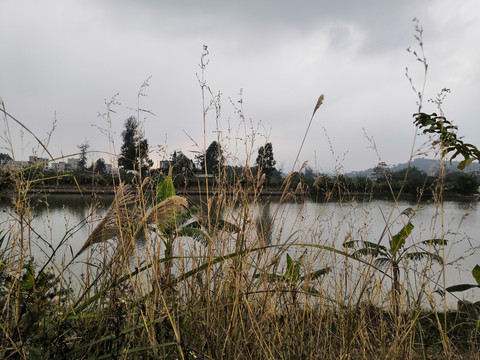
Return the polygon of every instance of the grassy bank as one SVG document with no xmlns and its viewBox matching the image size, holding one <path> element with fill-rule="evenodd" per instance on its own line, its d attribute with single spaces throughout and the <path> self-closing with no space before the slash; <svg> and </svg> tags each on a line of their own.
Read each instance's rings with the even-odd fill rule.
<svg viewBox="0 0 480 360">
<path fill-rule="evenodd" d="M 398 203 L 406 191 L 408 168 L 402 181 L 385 176 L 385 193 L 391 204 L 388 212 L 382 213 L 383 231 L 378 235 L 371 232 L 372 214 L 351 199 L 358 193 L 337 178 L 331 182 L 319 175 L 312 184 L 323 195 L 318 199 L 323 205 L 335 200 L 341 206 L 359 210 L 336 221 L 321 209 L 314 216 L 313 226 L 305 221 L 308 189 L 298 178 L 305 166 L 299 166 L 304 137 L 291 171 L 276 190 L 277 199 L 268 212 L 267 178 L 262 159 L 251 168 L 255 134 L 243 134 L 246 161 L 239 179 L 227 173 L 228 157 L 219 162 L 210 182 L 208 172 L 206 130 L 199 151 L 204 157 L 205 183 L 192 183 L 199 198 L 192 202 L 171 176 L 153 176 L 141 171 L 127 182 L 117 177 L 112 183 L 113 202 L 98 218 L 100 203 L 92 196 L 88 198 L 89 216 L 75 224 L 66 221 L 64 235 L 53 242 L 34 227 L 32 210 L 36 202 L 48 203 L 48 188 L 41 188 L 39 196 L 32 197 L 31 192 L 40 182 L 57 181 L 63 174 L 49 180 L 36 176 L 36 172 L 4 167 L 0 182 L 0 191 L 14 206 L 0 230 L 0 357 L 6 359 L 423 359 L 479 359 L 480 348 L 478 304 L 459 302 L 458 309 L 447 309 L 448 285 L 445 280 L 446 247 L 450 240 L 444 216 L 445 182 L 445 161 L 460 154 L 464 159 L 460 166 L 467 166 L 480 155 L 477 148 L 460 140 L 453 125 L 443 117 L 421 112 L 422 96 L 419 92 L 419 107 L 414 122 L 418 130 L 430 135 L 433 148 L 439 156 L 439 171 L 435 180 L 416 184 L 411 194 L 416 201 L 411 207 L 401 208 Z M 202 73 L 199 79 L 204 103 L 203 122 L 211 110 L 219 111 L 218 96 L 212 94 L 203 77 L 208 51 L 201 58 Z M 415 216 L 425 195 L 437 208 L 430 222 L 440 226 L 421 231 Z M 89 227 L 88 235 L 82 247 L 73 248 L 68 239 L 82 227 Z M 302 210 L 292 215 L 283 205 L 293 198 Z M 310 124 L 323 102 L 323 94 L 315 105 Z M 368 191 L 362 190 L 366 203 L 374 197 L 370 186 Z M 42 259 L 35 258 L 32 249 L 35 245 L 43 251 Z M 86 194 L 94 194 L 93 187 L 75 185 Z M 241 108 L 235 112 L 245 121 Z M 426 68 L 426 59 L 417 58 Z M 143 169 L 141 156 L 137 169 Z"/>
<path fill-rule="evenodd" d="M 479 314 L 474 306 L 444 312 L 441 297 L 435 291 L 443 288 L 437 272 L 443 268 L 441 240 L 424 245 L 425 254 L 415 247 L 417 257 L 394 258 L 409 246 L 418 242 L 418 237 L 408 225 L 415 222 L 414 209 L 399 209 L 394 206 L 386 224 L 385 239 L 371 239 L 369 233 L 346 220 L 332 227 L 317 213 L 319 226 L 302 230 L 302 219 L 298 218 L 293 228 L 285 228 L 281 225 L 289 214 L 274 210 L 271 215 L 259 213 L 266 203 L 258 187 L 232 189 L 220 186 L 200 198 L 200 207 L 176 195 L 166 178 L 158 183 L 148 179 L 115 188 L 115 199 L 102 221 L 96 225 L 85 245 L 85 250 L 72 263 L 73 251 L 64 256 L 66 240 L 55 248 L 43 247 L 49 259 L 38 264 L 30 255 L 31 244 L 43 241 L 30 225 L 32 200 L 25 192 L 29 187 L 19 181 L 14 181 L 16 211 L 12 220 L 2 234 L 0 286 L 1 300 L 2 358 L 80 358 L 149 358 L 260 359 L 285 358 L 368 359 L 374 357 L 393 359 L 452 358 L 476 358 L 480 339 L 475 324 Z M 81 275 L 71 270 L 75 263 L 84 263 Z M 391 248 L 383 254 L 368 242 Z M 365 240 L 361 243 L 346 245 L 358 236 Z M 397 250 L 392 248 L 394 239 L 402 241 Z M 338 200 L 347 207 L 350 203 L 346 196 Z M 280 203 L 293 194 L 285 192 Z"/>
</svg>

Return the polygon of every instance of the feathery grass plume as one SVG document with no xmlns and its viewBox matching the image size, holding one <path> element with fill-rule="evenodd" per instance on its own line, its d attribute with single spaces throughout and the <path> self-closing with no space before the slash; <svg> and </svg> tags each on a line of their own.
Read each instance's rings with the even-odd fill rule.
<svg viewBox="0 0 480 360">
<path fill-rule="evenodd" d="M 135 203 L 137 192 L 133 186 L 120 184 L 114 199 L 105 216 L 90 235 L 87 240 L 78 252 L 73 259 L 77 258 L 82 253 L 93 244 L 104 242 L 110 239 L 114 239 L 120 237 L 123 229 L 121 228 L 130 224 L 129 216 L 132 209 L 128 209 Z"/>
<path fill-rule="evenodd" d="M 164 200 L 158 204 L 151 209 L 146 217 L 145 221 L 145 225 L 150 225 L 154 224 L 161 229 L 171 226 L 173 222 L 174 223 L 177 216 L 184 211 L 188 209 L 188 203 L 185 198 L 180 196 L 174 195 Z"/>
<path fill-rule="evenodd" d="M 172 225 L 175 220 L 176 216 L 188 208 L 188 204 L 186 199 L 180 196 L 173 196 L 166 199 L 151 208 L 146 216 L 143 215 L 136 205 L 138 200 L 138 196 L 142 196 L 142 189 L 148 182 L 147 178 L 143 183 L 139 191 L 134 187 L 130 185 L 124 185 L 120 186 L 114 200 L 103 219 L 97 226 L 74 258 L 75 259 L 89 247 L 94 244 L 106 241 L 112 239 L 119 239 L 124 235 L 128 233 L 133 234 L 135 239 L 141 234 L 146 226 L 151 225 L 155 225 L 161 229 L 164 229 Z"/>
<path fill-rule="evenodd" d="M 315 113 L 319 108 L 322 104 L 324 99 L 324 94 L 321 94 L 319 98 L 313 111 L 312 116 L 313 117 Z"/>
</svg>

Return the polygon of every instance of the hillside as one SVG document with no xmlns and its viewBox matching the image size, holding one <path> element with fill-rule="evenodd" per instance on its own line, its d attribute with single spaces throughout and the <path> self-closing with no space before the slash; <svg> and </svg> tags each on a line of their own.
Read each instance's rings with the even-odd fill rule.
<svg viewBox="0 0 480 360">
<path fill-rule="evenodd" d="M 438 170 L 439 166 L 439 161 L 430 159 L 422 158 L 418 158 L 413 160 L 410 166 L 416 168 L 421 171 L 426 173 L 433 174 Z M 457 167 L 460 161 L 452 161 L 452 163 L 448 162 L 446 164 L 448 172 L 449 171 L 480 172 L 480 163 L 477 162 L 473 163 L 464 170 L 459 170 Z M 365 170 L 359 171 L 355 171 L 345 174 L 346 176 L 354 178 L 355 177 L 364 177 L 368 176 L 373 172 L 374 168 L 370 168 Z M 408 165 L 408 163 L 401 163 L 396 165 L 390 166 L 390 170 L 393 172 L 405 169 Z"/>
</svg>

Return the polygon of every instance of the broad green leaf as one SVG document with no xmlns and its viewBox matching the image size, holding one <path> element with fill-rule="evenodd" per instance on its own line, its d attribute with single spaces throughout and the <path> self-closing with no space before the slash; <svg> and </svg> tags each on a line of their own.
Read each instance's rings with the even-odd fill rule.
<svg viewBox="0 0 480 360">
<path fill-rule="evenodd" d="M 466 166 L 468 166 L 472 163 L 474 159 L 472 158 L 468 158 L 470 159 L 466 159 L 462 161 L 461 161 L 457 167 L 458 168 L 461 170 L 464 170 Z"/>
<path fill-rule="evenodd" d="M 477 288 L 480 287 L 480 285 L 466 284 L 461 284 L 457 285 L 451 286 L 447 288 L 446 287 L 446 291 L 451 292 L 462 292 L 473 288 Z"/>
<path fill-rule="evenodd" d="M 175 191 L 172 179 L 170 176 L 166 176 L 158 183 L 157 188 L 157 192 L 156 197 L 157 203 L 158 203 L 170 197 L 175 196 Z"/>
<path fill-rule="evenodd" d="M 374 264 L 379 267 L 384 267 L 392 262 L 392 259 L 389 257 L 378 257 L 380 258 L 376 258 Z"/>
<path fill-rule="evenodd" d="M 423 259 L 424 258 L 429 258 L 434 261 L 435 261 L 440 264 L 443 264 L 443 258 L 440 256 L 436 254 L 430 252 L 424 251 L 420 251 L 422 252 L 411 252 L 406 254 L 405 257 L 409 259 L 414 261 Z"/>
<path fill-rule="evenodd" d="M 351 241 L 347 241 L 343 243 L 343 247 L 348 248 L 354 248 L 359 242 L 360 244 L 360 240 L 353 240 Z"/>
<path fill-rule="evenodd" d="M 392 236 L 390 243 L 390 250 L 389 250 L 392 255 L 395 255 L 398 251 L 400 249 L 404 246 L 406 238 L 410 235 L 414 227 L 414 225 L 410 222 L 404 226 L 397 234 Z"/>
<path fill-rule="evenodd" d="M 388 251 L 386 247 L 377 243 L 366 241 L 356 240 L 344 242 L 343 246 L 346 248 L 354 248 L 357 246 L 364 246 L 354 252 L 355 256 L 359 255 L 364 256 L 369 255 L 376 256 L 380 255 L 387 256 Z"/>
<path fill-rule="evenodd" d="M 447 245 L 448 241 L 449 240 L 444 239 L 440 239 L 434 238 L 436 239 L 432 239 L 424 240 L 420 241 L 419 244 L 426 245 Z"/>
<path fill-rule="evenodd" d="M 287 260 L 287 269 L 290 269 L 293 265 L 293 260 L 289 254 L 288 253 L 286 254 Z"/>
<path fill-rule="evenodd" d="M 479 286 L 480 284 L 480 266 L 477 264 L 472 271 L 472 274 L 476 281 Z"/>
</svg>

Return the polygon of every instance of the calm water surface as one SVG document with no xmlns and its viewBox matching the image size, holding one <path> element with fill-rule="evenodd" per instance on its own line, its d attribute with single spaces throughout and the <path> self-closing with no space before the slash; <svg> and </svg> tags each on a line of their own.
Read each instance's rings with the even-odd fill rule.
<svg viewBox="0 0 480 360">
<path fill-rule="evenodd" d="M 369 202 L 342 203 L 338 202 L 320 203 L 311 201 L 278 205 L 274 200 L 261 208 L 253 209 L 254 213 L 274 223 L 273 239 L 280 242 L 288 239 L 301 243 L 319 243 L 343 250 L 342 244 L 346 240 L 365 240 L 377 243 L 383 233 L 385 233 L 381 244 L 388 245 L 388 237 L 398 232 L 408 218 L 399 214 L 408 207 L 415 209 L 415 214 L 410 220 L 415 226 L 409 240 L 415 242 L 444 236 L 448 241 L 445 252 L 438 253 L 446 259 L 446 286 L 461 283 L 475 283 L 470 271 L 480 260 L 480 205 L 460 201 L 444 201 L 443 208 L 429 203 L 417 204 L 402 200 L 394 207 L 391 202 L 380 200 L 373 200 Z M 37 263 L 51 254 L 51 250 L 61 242 L 66 242 L 57 252 L 56 261 L 69 260 L 81 247 L 95 226 L 105 213 L 113 197 L 101 198 L 93 212 L 90 206 L 90 199 L 75 195 L 56 195 L 49 198 L 48 205 L 42 200 L 32 200 L 31 219 L 32 238 L 31 251 Z M 15 228 L 14 222 L 15 212 L 7 202 L 1 203 L 0 229 Z M 473 290 L 461 294 L 462 297 L 479 300 L 480 291 Z M 392 224 L 386 227 L 385 223 Z"/>
</svg>

